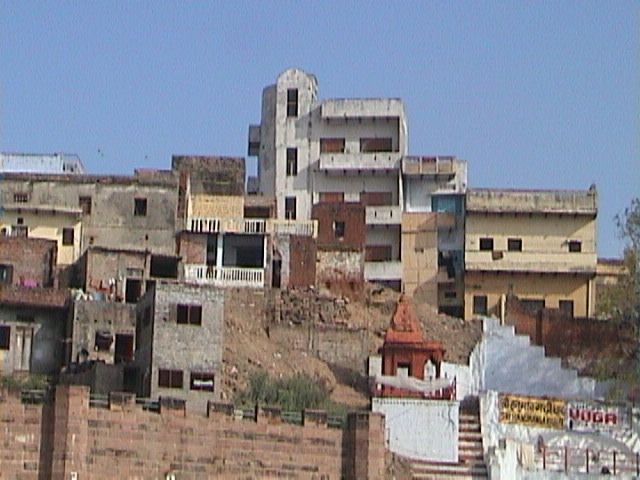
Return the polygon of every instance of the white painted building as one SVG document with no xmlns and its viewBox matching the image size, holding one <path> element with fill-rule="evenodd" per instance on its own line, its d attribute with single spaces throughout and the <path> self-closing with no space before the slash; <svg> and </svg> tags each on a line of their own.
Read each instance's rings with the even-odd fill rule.
<svg viewBox="0 0 640 480">
<path fill-rule="evenodd" d="M 60 174 L 84 174 L 85 170 L 80 158 L 74 154 L 65 154 L 61 153 L 47 154 L 5 153 L 0 153 L 0 172 L 33 173 Z"/>
<path fill-rule="evenodd" d="M 275 196 L 277 219 L 310 220 L 313 205 L 321 201 L 363 202 L 366 206 L 366 248 L 377 251 L 375 261 L 365 261 L 365 280 L 402 283 L 401 247 L 402 213 L 406 211 L 431 212 L 437 195 L 464 194 L 466 187 L 466 162 L 447 157 L 432 164 L 423 157 L 408 157 L 407 128 L 406 116 L 402 100 L 394 98 L 336 99 L 318 100 L 318 81 L 315 76 L 298 69 L 289 69 L 280 74 L 275 83 L 263 89 L 261 123 L 249 127 L 249 155 L 258 156 L 258 180 L 260 193 Z M 463 224 L 453 240 L 455 249 L 463 250 Z M 404 176 L 405 163 L 408 172 Z"/>
</svg>

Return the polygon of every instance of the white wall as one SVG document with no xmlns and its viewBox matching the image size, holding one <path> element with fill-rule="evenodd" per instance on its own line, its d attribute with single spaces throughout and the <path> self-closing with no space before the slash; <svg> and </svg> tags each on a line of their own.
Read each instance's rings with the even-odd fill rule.
<svg viewBox="0 0 640 480">
<path fill-rule="evenodd" d="M 456 378 L 456 400 L 460 401 L 464 399 L 466 396 L 474 394 L 473 388 L 473 384 L 470 367 L 466 365 L 457 364 L 445 362 L 441 362 L 441 376 L 445 378 Z"/>
<path fill-rule="evenodd" d="M 372 411 L 385 414 L 386 436 L 388 447 L 392 452 L 414 459 L 447 462 L 458 462 L 458 425 L 459 403 L 455 401 L 411 399 L 381 398 L 372 398 Z"/>
</svg>

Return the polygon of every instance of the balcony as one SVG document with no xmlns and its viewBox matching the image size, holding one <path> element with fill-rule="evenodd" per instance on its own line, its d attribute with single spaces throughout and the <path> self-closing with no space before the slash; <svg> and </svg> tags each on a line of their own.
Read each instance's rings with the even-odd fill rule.
<svg viewBox="0 0 640 480">
<path fill-rule="evenodd" d="M 317 220 L 302 221 L 294 220 L 280 220 L 272 219 L 267 221 L 267 232 L 272 234 L 295 235 L 317 237 L 318 224 Z"/>
<path fill-rule="evenodd" d="M 384 280 L 398 280 L 402 279 L 402 265 L 401 261 L 383 261 L 379 262 L 365 262 L 364 274 L 365 280 L 369 281 Z"/>
<path fill-rule="evenodd" d="M 320 170 L 339 172 L 347 170 L 351 171 L 356 170 L 396 170 L 400 168 L 400 152 L 378 152 L 376 153 L 324 153 L 320 154 L 319 165 Z"/>
<path fill-rule="evenodd" d="M 400 206 L 366 206 L 366 225 L 397 225 L 401 224 L 402 216 L 402 212 Z"/>
<path fill-rule="evenodd" d="M 229 233 L 252 234 L 266 234 L 266 220 L 262 219 L 228 218 L 190 217 L 187 221 L 187 230 L 194 233 Z"/>
<path fill-rule="evenodd" d="M 455 157 L 449 156 L 438 157 L 412 156 L 406 156 L 402 158 L 402 171 L 404 175 L 426 175 L 452 177 L 455 176 L 457 169 L 457 161 Z"/>
<path fill-rule="evenodd" d="M 201 284 L 212 285 L 222 287 L 239 287 L 260 288 L 264 288 L 264 268 L 224 267 L 217 268 L 213 266 L 192 264 L 188 264 L 184 266 L 186 281 Z"/>
<path fill-rule="evenodd" d="M 580 253 L 572 253 L 564 252 L 560 253 L 538 252 L 498 251 L 465 251 L 465 271 L 523 272 L 556 273 L 595 274 L 597 258 L 595 253 L 584 252 Z"/>
<path fill-rule="evenodd" d="M 194 233 L 210 233 L 214 234 L 221 233 L 250 234 L 258 235 L 265 234 L 284 234 L 317 237 L 317 220 L 288 220 L 266 219 L 240 218 L 222 218 L 190 217 L 187 221 L 187 230 Z"/>
</svg>

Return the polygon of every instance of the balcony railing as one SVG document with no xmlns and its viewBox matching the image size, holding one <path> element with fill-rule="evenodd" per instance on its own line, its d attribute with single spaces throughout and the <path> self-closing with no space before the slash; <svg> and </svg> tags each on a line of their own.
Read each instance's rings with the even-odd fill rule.
<svg viewBox="0 0 640 480">
<path fill-rule="evenodd" d="M 394 170 L 399 168 L 400 164 L 400 152 L 379 152 L 377 153 L 321 153 L 319 161 L 319 169 L 324 170 Z"/>
<path fill-rule="evenodd" d="M 239 218 L 219 218 L 197 217 L 190 217 L 187 221 L 187 230 L 194 233 L 228 233 L 251 234 L 285 234 L 317 237 L 317 220 L 287 220 L 265 219 Z"/>
<path fill-rule="evenodd" d="M 223 287 L 243 287 L 260 288 L 264 287 L 264 268 L 224 267 L 217 268 L 213 266 L 193 264 L 187 264 L 185 267 L 185 280 L 188 282 L 193 282 L 201 284 L 208 284 Z"/>
<path fill-rule="evenodd" d="M 402 215 L 400 206 L 366 206 L 366 225 L 378 225 L 401 224 Z"/>
<path fill-rule="evenodd" d="M 317 220 L 302 221 L 294 220 L 274 220 L 267 220 L 267 232 L 273 234 L 284 234 L 317 237 L 317 230 L 318 224 Z"/>
<path fill-rule="evenodd" d="M 385 280 L 400 280 L 402 277 L 402 265 L 401 261 L 382 261 L 380 262 L 365 262 L 364 275 L 366 281 Z"/>
<path fill-rule="evenodd" d="M 448 176 L 456 174 L 456 161 L 455 157 L 446 156 L 445 157 L 404 156 L 402 160 L 402 168 L 403 174 L 410 175 L 443 175 Z"/>
<path fill-rule="evenodd" d="M 190 217 L 187 222 L 188 230 L 195 233 L 232 233 L 255 234 L 262 234 L 266 233 L 266 221 L 262 219 L 228 218 Z"/>
</svg>

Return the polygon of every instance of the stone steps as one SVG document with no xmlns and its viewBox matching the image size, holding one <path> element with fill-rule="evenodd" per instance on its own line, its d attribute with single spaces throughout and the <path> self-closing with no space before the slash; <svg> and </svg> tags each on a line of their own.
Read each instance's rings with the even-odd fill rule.
<svg viewBox="0 0 640 480">
<path fill-rule="evenodd" d="M 472 480 L 489 478 L 484 460 L 480 420 L 477 408 L 460 410 L 459 419 L 458 462 L 432 462 L 409 460 L 413 480 Z"/>
</svg>

